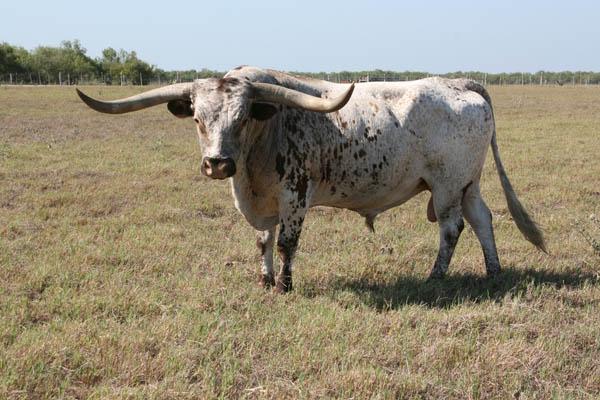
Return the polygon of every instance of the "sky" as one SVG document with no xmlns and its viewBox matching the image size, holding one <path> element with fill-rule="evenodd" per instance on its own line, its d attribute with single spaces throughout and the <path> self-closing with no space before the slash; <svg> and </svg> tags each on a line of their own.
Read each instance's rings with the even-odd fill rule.
<svg viewBox="0 0 600 400">
<path fill-rule="evenodd" d="M 141 59 L 166 70 L 209 69 L 225 71 L 243 64 L 289 71 L 321 72 L 370 70 L 375 69 L 400 71 L 413 70 L 441 73 L 456 71 L 519 72 L 578 70 L 600 70 L 600 1 L 572 0 L 565 2 L 528 0 L 516 1 L 457 0 L 453 1 L 347 1 L 307 0 L 302 1 L 268 0 L 234 1 L 122 1 L 106 0 L 90 2 L 57 0 L 20 2 L 7 0 L 0 3 L 0 41 L 32 49 L 40 45 L 58 46 L 63 40 L 79 39 L 91 57 L 100 57 L 103 48 L 135 50 Z"/>
</svg>

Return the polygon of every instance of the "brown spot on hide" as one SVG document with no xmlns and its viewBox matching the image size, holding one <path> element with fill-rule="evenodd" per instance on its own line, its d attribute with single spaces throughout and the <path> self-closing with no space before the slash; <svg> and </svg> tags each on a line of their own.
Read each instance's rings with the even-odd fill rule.
<svg viewBox="0 0 600 400">
<path fill-rule="evenodd" d="M 279 293 L 284 293 L 289 292 L 292 288 L 292 276 L 290 264 L 291 260 L 290 253 L 291 255 L 291 249 L 289 245 L 285 244 L 278 244 L 277 249 L 282 264 L 280 272 L 277 277 L 275 290 Z"/>
<path fill-rule="evenodd" d="M 217 90 L 226 91 L 229 87 L 230 86 L 234 86 L 240 83 L 240 82 L 237 78 L 227 77 L 226 78 L 222 78 L 218 80 Z"/>
<path fill-rule="evenodd" d="M 295 189 L 298 194 L 298 199 L 303 206 L 306 202 L 306 197 L 308 185 L 308 179 L 305 175 L 302 175 L 298 176 Z"/>
<path fill-rule="evenodd" d="M 282 180 L 285 174 L 285 158 L 282 154 L 278 153 L 276 157 L 276 169 L 278 173 L 279 177 L 279 180 Z"/>
<path fill-rule="evenodd" d="M 331 163 L 329 159 L 328 159 L 325 166 L 323 176 L 323 180 L 325 181 L 329 181 L 331 176 Z"/>
</svg>

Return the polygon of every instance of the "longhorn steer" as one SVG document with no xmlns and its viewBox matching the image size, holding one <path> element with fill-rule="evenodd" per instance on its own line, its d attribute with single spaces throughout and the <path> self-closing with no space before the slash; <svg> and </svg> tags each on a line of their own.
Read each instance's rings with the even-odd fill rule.
<svg viewBox="0 0 600 400">
<path fill-rule="evenodd" d="M 496 141 L 495 127 L 490 97 L 482 86 L 472 81 L 431 78 L 410 82 L 361 84 L 354 88 L 328 82 L 294 77 L 280 72 L 240 66 L 221 79 L 202 79 L 156 89 L 125 99 L 109 102 L 94 100 L 77 91 L 82 100 L 95 110 L 110 113 L 128 112 L 168 102 L 168 109 L 177 117 L 193 117 L 204 156 L 200 168 L 206 176 L 217 179 L 230 178 L 235 206 L 258 232 L 257 243 L 262 255 L 261 284 L 285 292 L 292 289 L 292 262 L 297 246 L 305 214 L 310 207 L 320 205 L 351 209 L 365 217 L 368 226 L 372 228 L 376 215 L 409 199 L 424 190 L 432 191 L 427 213 L 429 220 L 438 221 L 440 230 L 439 250 L 430 277 L 441 277 L 446 273 L 457 241 L 464 226 L 463 217 L 471 224 L 482 246 L 487 274 L 498 274 L 500 267 L 493 232 L 491 214 L 480 194 L 479 182 L 487 150 L 490 144 L 511 215 L 526 239 L 545 252 L 544 237 L 518 200 L 502 165 Z M 276 225 L 279 225 L 277 244 L 281 267 L 276 280 L 273 269 L 273 245 Z"/>
</svg>

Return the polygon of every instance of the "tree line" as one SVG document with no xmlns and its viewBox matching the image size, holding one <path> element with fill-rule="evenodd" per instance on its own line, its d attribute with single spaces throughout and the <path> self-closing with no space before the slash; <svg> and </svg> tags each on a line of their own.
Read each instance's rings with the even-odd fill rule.
<svg viewBox="0 0 600 400">
<path fill-rule="evenodd" d="M 83 83 L 118 84 L 129 84 L 138 85 L 163 82 L 186 81 L 199 78 L 224 76 L 222 72 L 208 70 L 168 71 L 163 70 L 140 59 L 135 51 L 116 50 L 111 47 L 105 48 L 100 58 L 93 58 L 87 55 L 87 51 L 81 44 L 79 40 L 63 41 L 59 47 L 45 46 L 40 46 L 31 51 L 4 42 L 0 43 L 0 83 L 35 84 L 72 84 Z"/>
<path fill-rule="evenodd" d="M 207 69 L 179 71 L 166 71 L 140 59 L 135 51 L 116 50 L 111 47 L 103 49 L 101 57 L 91 58 L 79 40 L 62 42 L 58 47 L 40 46 L 31 51 L 5 42 L 0 43 L 0 83 L 25 84 L 76 84 L 91 83 L 113 85 L 123 85 L 127 84 L 140 85 L 179 82 L 208 77 L 222 77 L 226 72 Z M 558 85 L 577 85 L 600 84 L 600 72 L 586 71 L 540 71 L 533 73 L 488 73 L 477 71 L 459 71 L 436 75 L 451 78 L 463 77 L 476 80 L 485 84 Z M 308 73 L 304 72 L 291 72 L 299 75 L 339 82 L 364 81 L 401 81 L 418 79 L 434 75 L 426 72 L 370 70 Z"/>
</svg>

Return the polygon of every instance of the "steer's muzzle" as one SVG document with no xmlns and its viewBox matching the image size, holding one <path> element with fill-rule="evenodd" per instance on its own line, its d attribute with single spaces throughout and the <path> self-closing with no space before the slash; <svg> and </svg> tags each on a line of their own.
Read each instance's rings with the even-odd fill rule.
<svg viewBox="0 0 600 400">
<path fill-rule="evenodd" d="M 204 157 L 202 161 L 201 168 L 201 172 L 206 176 L 215 179 L 224 179 L 230 177 L 234 175 L 236 171 L 236 166 L 234 160 L 230 158 L 218 158 Z"/>
</svg>

